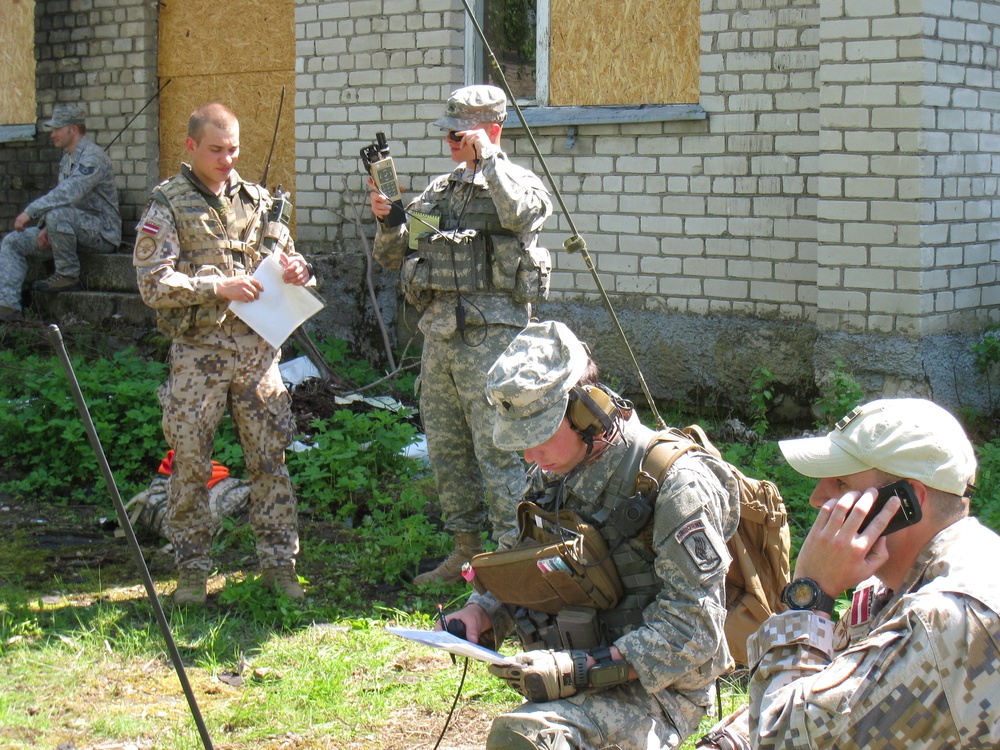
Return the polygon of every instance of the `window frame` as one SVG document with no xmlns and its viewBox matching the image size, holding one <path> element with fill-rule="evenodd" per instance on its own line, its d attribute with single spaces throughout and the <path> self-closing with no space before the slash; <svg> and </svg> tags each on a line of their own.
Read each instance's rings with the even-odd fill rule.
<svg viewBox="0 0 1000 750">
<path fill-rule="evenodd" d="M 707 120 L 707 114 L 700 104 L 669 104 L 626 106 L 548 106 L 550 55 L 550 0 L 536 0 L 536 98 L 531 101 L 517 101 L 518 107 L 510 107 L 505 129 L 515 129 L 530 126 L 610 124 L 696 120 Z M 465 85 L 479 84 L 477 72 L 484 69 L 486 54 L 482 41 L 466 13 L 463 17 L 465 21 L 464 77 Z M 479 28 L 484 26 L 485 0 L 470 0 Z M 517 111 L 520 106 L 522 118 Z"/>
</svg>

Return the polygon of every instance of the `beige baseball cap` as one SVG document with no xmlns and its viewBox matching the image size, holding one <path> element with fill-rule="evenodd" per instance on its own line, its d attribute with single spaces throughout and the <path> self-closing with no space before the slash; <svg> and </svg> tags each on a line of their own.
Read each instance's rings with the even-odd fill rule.
<svg viewBox="0 0 1000 750">
<path fill-rule="evenodd" d="M 480 123 L 491 122 L 503 123 L 507 116 L 507 99 L 503 90 L 495 86 L 485 85 L 473 85 L 456 90 L 451 95 L 446 105 L 444 116 L 433 124 L 447 131 L 462 131 L 471 129 Z"/>
<path fill-rule="evenodd" d="M 779 441 L 779 447 L 791 466 L 803 475 L 816 478 L 839 477 L 875 468 L 898 477 L 916 480 L 934 489 L 962 496 L 975 481 L 977 465 L 972 446 L 962 427 L 952 414 L 931 401 L 913 398 L 877 400 L 856 408 L 838 422 L 834 430 L 824 437 L 807 438 Z"/>
<path fill-rule="evenodd" d="M 570 392 L 584 374 L 589 360 L 588 351 L 567 326 L 556 321 L 530 323 L 518 334 L 487 373 L 486 396 L 497 411 L 493 434 L 494 442 L 500 450 L 521 451 L 538 446 L 555 434 L 566 412 Z"/>
</svg>

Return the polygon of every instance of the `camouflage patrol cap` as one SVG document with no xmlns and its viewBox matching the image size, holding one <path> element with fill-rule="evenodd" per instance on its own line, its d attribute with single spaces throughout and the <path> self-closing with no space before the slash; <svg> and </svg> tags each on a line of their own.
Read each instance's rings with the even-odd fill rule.
<svg viewBox="0 0 1000 750">
<path fill-rule="evenodd" d="M 817 478 L 840 477 L 874 468 L 901 478 L 916 480 L 927 486 L 950 494 L 963 495 L 975 479 L 977 465 L 972 446 L 961 425 L 951 413 L 931 401 L 915 398 L 878 399 L 856 408 L 843 418 L 827 436 L 779 441 L 779 447 L 791 466 L 802 475 Z"/>
<path fill-rule="evenodd" d="M 470 129 L 481 123 L 490 122 L 503 123 L 507 116 L 506 110 L 507 102 L 506 96 L 502 89 L 488 85 L 473 85 L 456 90 L 451 95 L 446 105 L 445 115 L 433 124 L 447 131 L 461 131 Z"/>
<path fill-rule="evenodd" d="M 86 122 L 84 109 L 77 105 L 61 105 L 54 108 L 51 119 L 44 124 L 47 128 L 54 129 L 73 124 L 78 125 L 85 125 Z"/>
<path fill-rule="evenodd" d="M 588 351 L 567 326 L 555 321 L 530 323 L 518 334 L 487 373 L 486 396 L 497 412 L 493 435 L 496 446 L 502 450 L 521 451 L 540 445 L 555 434 L 565 414 L 571 390 L 585 373 L 589 360 Z"/>
</svg>

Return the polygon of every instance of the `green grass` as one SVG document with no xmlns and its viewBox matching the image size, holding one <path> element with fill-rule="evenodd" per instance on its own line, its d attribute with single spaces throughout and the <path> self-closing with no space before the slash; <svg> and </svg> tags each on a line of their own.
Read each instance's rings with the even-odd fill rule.
<svg viewBox="0 0 1000 750">
<path fill-rule="evenodd" d="M 405 750 L 434 747 L 463 673 L 445 653 L 416 645 L 385 632 L 388 622 L 428 629 L 437 603 L 456 609 L 468 591 L 463 585 L 416 590 L 405 582 L 422 558 L 446 553 L 450 542 L 433 519 L 434 484 L 425 468 L 398 455 L 415 433 L 412 415 L 342 411 L 311 423 L 303 438 L 317 447 L 288 457 L 300 498 L 302 547 L 298 566 L 309 596 L 302 605 L 262 588 L 257 581 L 253 535 L 242 521 L 227 521 L 212 549 L 218 564 L 208 609 L 167 609 L 171 630 L 215 748 L 330 748 Z M 97 517 L 114 515 L 58 364 L 37 341 L 7 336 L 0 356 L 0 491 L 11 511 L 0 514 L 0 749 L 71 746 L 76 750 L 124 747 L 188 749 L 203 745 L 127 546 L 109 538 L 96 545 L 44 550 L 37 545 L 36 514 L 46 517 L 53 532 L 94 533 Z M 74 347 L 78 376 L 124 497 L 147 484 L 163 451 L 155 389 L 164 374 L 161 354 L 154 345 L 110 353 L 98 337 L 66 335 Z M 751 446 L 718 444 L 725 457 L 755 477 L 772 479 L 782 491 L 791 516 L 794 555 L 815 516 L 807 501 L 815 483 L 795 473 L 782 460 L 774 440 Z M 491 718 L 521 700 L 480 663 L 472 662 L 444 747 L 481 747 Z M 972 509 L 994 528 L 1000 527 L 1000 441 L 989 437 L 976 443 L 981 468 Z M 171 559 L 157 551 L 163 540 L 143 539 L 144 557 L 165 603 L 175 581 Z M 377 376 L 367 363 L 351 362 L 345 343 L 326 341 L 327 356 L 359 383 Z M 766 369 L 755 376 L 759 394 L 748 417 L 762 430 L 775 429 L 766 420 L 771 381 Z M 240 476 L 242 459 L 228 423 L 222 424 L 216 456 Z M 839 413 L 856 395 L 850 376 L 840 372 L 828 396 L 829 415 Z M 724 689 L 724 713 L 745 699 L 739 684 Z M 667 407 L 669 423 L 684 426 L 697 418 Z M 407 398 L 408 380 L 396 396 Z"/>
</svg>

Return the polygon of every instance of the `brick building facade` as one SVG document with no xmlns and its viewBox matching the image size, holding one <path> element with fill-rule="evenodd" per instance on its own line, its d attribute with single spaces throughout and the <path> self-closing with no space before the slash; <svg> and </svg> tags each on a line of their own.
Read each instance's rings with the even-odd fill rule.
<svg viewBox="0 0 1000 750">
<path fill-rule="evenodd" d="M 765 366 L 777 377 L 777 390 L 805 403 L 835 366 L 851 371 L 873 395 L 925 395 L 951 407 L 987 407 L 985 383 L 973 366 L 970 348 L 988 324 L 1000 322 L 1000 232 L 997 166 L 1000 161 L 1000 6 L 990 0 L 700 0 L 697 102 L 641 107 L 525 107 L 523 112 L 655 395 L 746 403 L 755 368 Z M 369 300 L 364 292 L 365 253 L 353 207 L 366 217 L 360 231 L 371 235 L 357 154 L 381 130 L 387 134 L 402 182 L 414 190 L 451 166 L 440 134 L 430 127 L 450 91 L 468 81 L 466 13 L 460 0 L 295 0 L 295 149 L 297 242 L 319 262 L 330 307 L 313 321 L 323 331 L 361 341 L 375 341 Z M 38 118 L 44 120 L 55 103 L 83 99 L 107 140 L 156 92 L 156 6 L 131 0 L 36 0 Z M 559 210 L 542 237 L 554 258 L 553 293 L 537 314 L 566 320 L 592 342 L 597 357 L 628 391 L 637 382 L 583 256 L 561 250 L 571 226 Z M 159 172 L 155 105 L 134 123 L 110 151 L 120 171 L 126 226 L 136 216 Z M 58 157 L 38 139 L 0 144 L 0 219 L 7 225 L 27 199 L 46 186 Z M 542 166 L 515 115 L 504 133 L 508 154 L 541 173 Z M 408 317 L 397 313 L 393 274 L 375 273 L 381 309 L 403 331 Z M 548 66 L 581 65 L 580 61 L 553 53 Z M 562 8 L 586 14 L 588 4 L 562 2 Z M 558 0 L 539 4 L 556 12 Z M 637 64 L 635 76 L 651 75 Z"/>
</svg>

